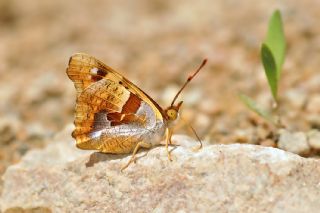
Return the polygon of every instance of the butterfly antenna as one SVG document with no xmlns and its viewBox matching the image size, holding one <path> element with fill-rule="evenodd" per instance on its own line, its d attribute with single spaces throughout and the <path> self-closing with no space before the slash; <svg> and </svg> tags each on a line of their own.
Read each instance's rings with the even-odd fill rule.
<svg viewBox="0 0 320 213">
<path fill-rule="evenodd" d="M 195 135 L 197 139 L 200 144 L 200 146 L 196 149 L 198 150 L 202 148 L 203 147 L 202 142 L 200 138 L 196 132 L 195 130 L 190 123 L 185 120 L 186 119 L 181 118 L 184 122 L 184 124 L 185 122 L 192 131 Z"/>
<path fill-rule="evenodd" d="M 171 104 L 171 106 L 173 106 L 176 100 L 180 94 L 186 86 L 197 74 L 205 65 L 207 63 L 207 59 L 204 59 L 202 63 L 199 67 L 193 74 L 189 76 L 187 80 L 175 96 Z"/>
</svg>

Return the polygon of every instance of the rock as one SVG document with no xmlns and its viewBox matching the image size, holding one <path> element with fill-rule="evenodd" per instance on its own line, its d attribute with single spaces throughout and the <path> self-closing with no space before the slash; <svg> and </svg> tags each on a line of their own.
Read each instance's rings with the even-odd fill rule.
<svg viewBox="0 0 320 213">
<path fill-rule="evenodd" d="M 285 96 L 289 103 L 293 106 L 301 109 L 305 105 L 307 98 L 307 94 L 305 90 L 297 88 L 295 88 L 288 90 L 285 94 Z"/>
<path fill-rule="evenodd" d="M 243 130 L 236 130 L 234 133 L 234 141 L 238 143 L 247 143 L 249 142 L 249 138 L 251 135 L 252 134 L 247 134 L 247 132 Z"/>
<path fill-rule="evenodd" d="M 196 146 L 196 142 L 186 137 L 175 137 L 174 141 L 184 142 L 172 151 L 173 161 L 169 162 L 164 147 L 156 147 L 150 150 L 146 156 L 141 157 L 124 172 L 120 172 L 120 168 L 129 160 L 130 156 L 124 155 L 109 155 L 76 149 L 69 136 L 63 140 L 53 142 L 44 149 L 31 151 L 26 155 L 20 163 L 9 167 L 4 176 L 4 187 L 1 199 L 1 212 L 43 211 L 48 212 L 176 212 L 306 212 L 317 212 L 320 207 L 320 184 L 320 160 L 306 159 L 278 149 L 251 145 L 205 145 L 199 152 L 194 152 L 190 147 Z M 147 154 L 142 151 L 139 156 Z"/>
<path fill-rule="evenodd" d="M 206 130 L 209 127 L 211 123 L 211 119 L 206 114 L 202 113 L 197 113 L 197 114 L 193 120 L 192 123 L 195 124 L 200 131 L 199 132 L 203 133 L 204 131 L 202 130 Z"/>
<path fill-rule="evenodd" d="M 308 143 L 307 140 L 306 134 L 302 132 L 298 132 L 292 133 L 286 130 L 280 130 L 280 137 L 278 143 L 278 147 L 283 150 L 298 154 L 303 155 L 303 154 L 307 154 L 310 152 L 310 148 Z"/>
<path fill-rule="evenodd" d="M 202 100 L 197 103 L 196 103 L 199 107 L 199 111 L 201 111 L 207 114 L 212 115 L 217 115 L 223 111 L 223 109 L 220 104 L 220 103 L 213 101 L 215 100 L 209 99 L 202 99 Z"/>
<path fill-rule="evenodd" d="M 317 114 L 307 114 L 305 117 L 308 123 L 309 122 L 311 126 L 311 127 L 315 128 L 320 129 L 320 117 L 319 113 L 315 113 Z"/>
<path fill-rule="evenodd" d="M 313 131 L 308 132 L 308 142 L 311 148 L 315 149 L 316 150 L 320 150 L 320 131 L 316 130 L 311 130 Z"/>
<path fill-rule="evenodd" d="M 188 97 L 183 100 L 184 101 L 184 105 L 190 106 L 192 105 L 196 105 L 201 101 L 202 97 L 202 92 L 200 89 L 194 88 L 191 90 L 185 90 L 184 92 L 184 96 L 186 97 Z M 166 88 L 162 93 L 162 98 L 163 102 L 167 103 L 171 103 L 171 102 L 179 90 L 181 86 L 182 85 L 170 85 L 166 87 Z"/>
<path fill-rule="evenodd" d="M 308 112 L 315 113 L 319 113 L 320 111 L 319 107 L 320 103 L 320 95 L 314 95 L 310 97 L 308 101 L 307 106 L 306 108 Z"/>
<path fill-rule="evenodd" d="M 19 130 L 20 130 L 21 126 L 19 122 L 16 118 L 12 117 L 2 117 L 0 120 L 0 146 L 7 145 L 14 141 Z"/>
<path fill-rule="evenodd" d="M 178 85 L 172 84 L 166 87 L 162 93 L 161 97 L 161 101 L 162 99 L 164 103 L 171 103 L 171 102 L 173 98 L 179 90 L 180 89 Z"/>
<path fill-rule="evenodd" d="M 276 147 L 276 144 L 274 140 L 270 139 L 265 139 L 261 141 L 260 144 L 260 145 L 268 147 Z"/>
<path fill-rule="evenodd" d="M 31 84 L 35 86 L 33 87 L 28 87 L 25 91 L 23 96 L 21 96 L 22 100 L 20 101 L 24 104 L 35 104 L 43 102 L 51 97 L 57 97 L 62 95 L 65 90 L 65 82 L 61 82 L 57 77 L 57 76 L 50 72 L 44 72 L 44 74 L 37 76 L 36 77 Z"/>
<path fill-rule="evenodd" d="M 234 131 L 233 140 L 234 141 L 237 143 L 255 143 L 256 141 L 256 136 L 253 128 L 249 128 L 245 129 L 238 129 Z"/>
</svg>

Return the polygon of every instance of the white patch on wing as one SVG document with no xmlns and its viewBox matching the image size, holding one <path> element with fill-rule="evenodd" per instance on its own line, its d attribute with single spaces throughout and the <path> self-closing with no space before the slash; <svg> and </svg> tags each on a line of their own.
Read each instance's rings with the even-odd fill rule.
<svg viewBox="0 0 320 213">
<path fill-rule="evenodd" d="M 90 74 L 97 75 L 98 70 L 99 69 L 95 67 L 90 70 Z"/>
<path fill-rule="evenodd" d="M 151 107 L 151 106 L 144 102 L 142 102 L 137 112 L 137 114 L 142 116 L 145 115 L 146 117 L 146 123 L 145 128 L 141 128 L 141 135 L 143 135 L 144 140 L 149 141 L 147 142 L 153 145 L 159 144 L 164 134 L 165 130 L 165 124 L 161 119 L 161 121 L 156 119 L 156 117 L 155 113 Z"/>
<path fill-rule="evenodd" d="M 136 114 L 139 116 L 145 116 L 146 118 L 146 126 L 145 126 L 147 129 L 152 128 L 154 128 L 156 122 L 156 118 L 155 114 L 150 106 L 143 101 L 142 101 L 140 106 Z"/>
<path fill-rule="evenodd" d="M 100 137 L 102 133 L 104 130 L 98 130 L 100 131 L 95 131 L 91 133 L 90 134 L 91 139 L 92 138 L 96 138 Z"/>
</svg>

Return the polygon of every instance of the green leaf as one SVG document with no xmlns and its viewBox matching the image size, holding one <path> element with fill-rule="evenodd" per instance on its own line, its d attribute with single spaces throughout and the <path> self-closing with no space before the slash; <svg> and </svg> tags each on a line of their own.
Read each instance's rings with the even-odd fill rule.
<svg viewBox="0 0 320 213">
<path fill-rule="evenodd" d="M 271 114 L 267 111 L 263 109 L 259 106 L 257 104 L 254 100 L 247 96 L 243 94 L 239 94 L 239 97 L 240 99 L 248 108 L 256 113 L 268 121 L 273 124 L 276 124 L 274 119 L 272 118 Z"/>
<path fill-rule="evenodd" d="M 263 42 L 261 49 L 261 57 L 264 68 L 268 81 L 272 94 L 274 99 L 277 100 L 278 81 L 276 63 L 274 57 L 269 47 L 264 43 Z"/>
<path fill-rule="evenodd" d="M 280 11 L 276 10 L 272 15 L 270 19 L 268 29 L 267 36 L 265 41 L 261 47 L 261 58 L 269 84 L 274 100 L 277 101 L 278 91 L 278 84 L 281 76 L 282 66 L 284 62 L 286 45 L 283 27 Z"/>
<path fill-rule="evenodd" d="M 272 15 L 269 22 L 268 30 L 266 39 L 264 43 L 268 46 L 271 51 L 275 61 L 277 69 L 277 77 L 279 81 L 279 79 L 281 74 L 282 66 L 284 62 L 286 45 L 285 37 L 284 33 L 282 20 L 280 11 L 276 10 Z"/>
</svg>

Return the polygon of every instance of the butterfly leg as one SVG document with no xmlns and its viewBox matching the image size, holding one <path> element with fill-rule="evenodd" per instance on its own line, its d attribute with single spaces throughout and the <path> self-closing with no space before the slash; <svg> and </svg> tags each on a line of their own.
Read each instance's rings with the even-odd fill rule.
<svg viewBox="0 0 320 213">
<path fill-rule="evenodd" d="M 172 130 L 168 129 L 169 133 L 168 140 L 168 145 L 172 145 L 173 144 L 172 141 Z"/>
<path fill-rule="evenodd" d="M 168 155 L 168 159 L 171 161 L 172 161 L 171 154 L 169 151 L 168 146 L 170 143 L 171 145 L 172 130 L 168 128 L 166 130 L 166 150 Z"/>
<path fill-rule="evenodd" d="M 122 171 L 128 167 L 133 161 L 134 163 L 136 158 L 135 156 L 139 149 L 141 148 L 145 148 L 149 149 L 151 148 L 151 144 L 150 144 L 142 141 L 138 143 L 134 149 L 134 150 L 130 159 L 127 164 L 122 167 L 121 170 Z"/>
</svg>

